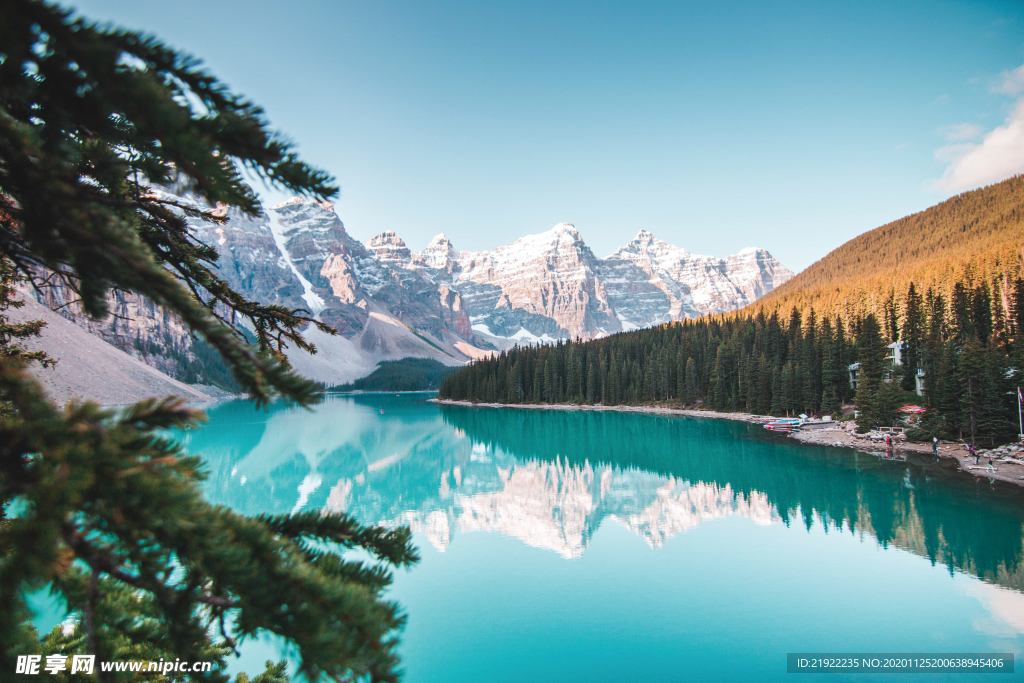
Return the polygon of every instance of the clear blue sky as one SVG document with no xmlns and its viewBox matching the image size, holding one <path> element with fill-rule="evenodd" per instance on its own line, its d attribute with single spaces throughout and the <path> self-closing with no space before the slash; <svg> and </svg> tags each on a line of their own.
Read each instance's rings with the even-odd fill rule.
<svg viewBox="0 0 1024 683">
<path fill-rule="evenodd" d="M 573 222 L 599 257 L 610 253 L 642 228 L 694 252 L 723 256 L 747 246 L 763 246 L 796 271 L 857 234 L 938 202 L 956 192 L 1024 168 L 1023 107 L 1024 65 L 1024 4 L 1017 2 L 664 2 L 388 2 L 225 0 L 83 0 L 73 4 L 84 16 L 150 32 L 204 60 L 212 72 L 265 108 L 274 126 L 296 142 L 303 157 L 335 175 L 343 191 L 335 207 L 352 235 L 363 240 L 383 230 L 395 230 L 415 250 L 443 231 L 462 249 L 488 249 L 564 221 Z"/>
</svg>

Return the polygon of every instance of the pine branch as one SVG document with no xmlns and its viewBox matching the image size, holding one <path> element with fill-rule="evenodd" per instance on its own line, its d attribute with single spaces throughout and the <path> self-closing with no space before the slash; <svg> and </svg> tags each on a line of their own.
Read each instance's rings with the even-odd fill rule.
<svg viewBox="0 0 1024 683">
<path fill-rule="evenodd" d="M 274 532 L 293 539 L 303 538 L 338 544 L 348 548 L 361 547 L 371 551 L 379 558 L 399 567 L 415 564 L 420 558 L 411 543 L 411 533 L 408 528 L 386 529 L 381 527 L 361 525 L 350 516 L 340 513 L 322 513 L 318 511 L 309 511 L 288 515 L 261 515 L 255 518 Z"/>
</svg>

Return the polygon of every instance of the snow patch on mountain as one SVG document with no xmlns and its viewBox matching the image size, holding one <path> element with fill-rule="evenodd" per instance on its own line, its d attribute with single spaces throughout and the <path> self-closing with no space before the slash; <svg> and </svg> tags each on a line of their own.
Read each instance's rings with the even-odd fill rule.
<svg viewBox="0 0 1024 683">
<path fill-rule="evenodd" d="M 286 233 L 290 230 L 282 224 L 277 210 L 285 205 L 281 204 L 272 208 L 268 214 L 270 221 L 270 228 L 275 242 L 281 253 L 284 263 L 298 279 L 303 288 L 302 298 L 306 302 L 314 316 L 318 316 L 325 308 L 325 300 L 314 292 L 312 283 L 301 274 L 292 260 L 287 248 L 287 240 Z"/>
<path fill-rule="evenodd" d="M 227 223 L 212 225 L 190 220 L 197 238 L 218 248 L 218 273 L 248 298 L 293 308 L 306 307 L 321 321 L 338 329 L 339 338 L 308 332 L 319 350 L 318 356 L 289 352 L 289 357 L 302 373 L 328 383 L 340 383 L 369 372 L 378 360 L 409 356 L 434 358 L 446 363 L 461 363 L 519 344 L 543 344 L 571 338 L 591 339 L 671 321 L 734 310 L 752 302 L 793 276 L 764 249 L 749 247 L 723 259 L 700 255 L 658 239 L 645 226 L 632 240 L 604 259 L 595 256 L 573 223 L 560 223 L 541 233 L 526 236 L 489 251 L 461 251 L 443 234 L 438 235 L 422 250 L 415 254 L 395 231 L 381 232 L 363 243 L 349 235 L 331 203 L 298 198 L 273 206 L 258 218 L 226 211 Z"/>
<path fill-rule="evenodd" d="M 622 331 L 631 331 L 636 329 L 640 329 L 640 325 L 638 325 L 624 318 L 621 314 L 617 314 L 617 317 L 620 322 L 622 326 Z"/>
</svg>

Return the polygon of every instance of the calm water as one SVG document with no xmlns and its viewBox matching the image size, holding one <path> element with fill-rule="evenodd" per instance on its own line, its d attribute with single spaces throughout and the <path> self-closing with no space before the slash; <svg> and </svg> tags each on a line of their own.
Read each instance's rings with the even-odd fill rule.
<svg viewBox="0 0 1024 683">
<path fill-rule="evenodd" d="M 420 396 L 364 395 L 330 399 L 312 411 L 275 407 L 260 413 L 244 402 L 222 404 L 209 411 L 210 423 L 185 437 L 190 450 L 205 457 L 211 475 L 205 486 L 209 499 L 249 514 L 319 509 L 346 511 L 369 523 L 411 526 L 424 559 L 411 571 L 398 571 L 392 593 L 410 615 L 402 647 L 408 683 L 479 681 L 601 681 L 785 680 L 787 652 L 1011 652 L 1024 653 L 1024 491 L 954 475 L 945 463 L 887 461 L 846 450 L 801 446 L 743 423 L 625 414 L 437 407 Z M 267 640 L 247 645 L 240 668 L 253 672 L 282 654 L 278 643 Z M 1017 675 L 997 675 L 993 681 L 1024 679 L 1020 662 Z"/>
</svg>

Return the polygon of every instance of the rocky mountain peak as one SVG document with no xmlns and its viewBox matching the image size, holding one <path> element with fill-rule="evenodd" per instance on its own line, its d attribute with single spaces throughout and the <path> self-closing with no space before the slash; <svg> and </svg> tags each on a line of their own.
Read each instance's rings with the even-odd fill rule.
<svg viewBox="0 0 1024 683">
<path fill-rule="evenodd" d="M 480 257 L 493 262 L 515 261 L 513 262 L 527 261 L 537 258 L 563 258 L 593 260 L 593 256 L 580 234 L 573 224 L 563 222 L 542 233 L 525 236 L 511 243 L 498 247 L 492 251 L 473 254 L 471 260 L 478 261 Z"/>
<path fill-rule="evenodd" d="M 321 210 L 334 214 L 334 208 L 333 202 L 326 200 L 321 201 L 305 197 L 295 196 L 269 208 L 275 211 L 289 208 L 300 207 L 319 207 Z"/>
<path fill-rule="evenodd" d="M 632 240 L 607 258 L 616 259 L 654 261 L 678 262 L 692 257 L 690 252 L 684 248 L 673 245 L 657 238 L 648 229 L 641 229 Z M 693 256 L 697 258 L 708 258 L 706 257 Z"/>
<path fill-rule="evenodd" d="M 402 247 L 406 246 L 403 240 L 393 231 L 384 231 L 373 237 L 367 242 L 367 246 L 372 248 L 373 247 L 384 245 L 396 245 Z"/>
<path fill-rule="evenodd" d="M 560 239 L 565 239 L 573 241 L 582 242 L 582 238 L 580 234 L 573 224 L 568 222 L 563 222 L 556 225 L 544 234 L 553 235 Z"/>
<path fill-rule="evenodd" d="M 409 267 L 412 261 L 412 253 L 401 238 L 392 231 L 385 231 L 371 238 L 366 244 L 367 249 L 383 264 L 387 266 L 405 268 Z"/>
<path fill-rule="evenodd" d="M 426 247 L 416 255 L 414 259 L 416 263 L 431 269 L 450 272 L 458 263 L 460 255 L 447 237 L 443 233 L 434 237 Z"/>
<path fill-rule="evenodd" d="M 334 211 L 333 203 L 300 197 L 294 197 L 270 208 L 268 215 L 272 228 L 276 232 L 286 235 L 290 239 L 301 233 L 312 233 L 320 237 L 324 236 L 327 231 L 339 231 L 344 233 L 344 226 Z"/>
<path fill-rule="evenodd" d="M 573 223 L 565 222 L 485 252 L 459 251 L 443 233 L 416 254 L 394 231 L 381 232 L 365 242 L 350 237 L 331 203 L 296 197 L 268 209 L 264 217 L 254 218 L 229 213 L 224 225 L 196 224 L 197 235 L 219 249 L 218 271 L 242 292 L 255 299 L 308 310 L 341 332 L 343 337 L 316 340 L 324 352 L 308 372 L 340 382 L 353 356 L 370 368 L 380 358 L 426 355 L 454 363 L 518 343 L 543 343 L 571 337 L 592 338 L 624 330 L 739 308 L 777 286 L 793 275 L 762 249 L 748 248 L 724 259 L 695 255 L 659 239 L 648 229 L 639 230 L 632 240 L 606 259 L 596 258 Z M 330 348 L 340 355 L 330 361 Z"/>
</svg>

